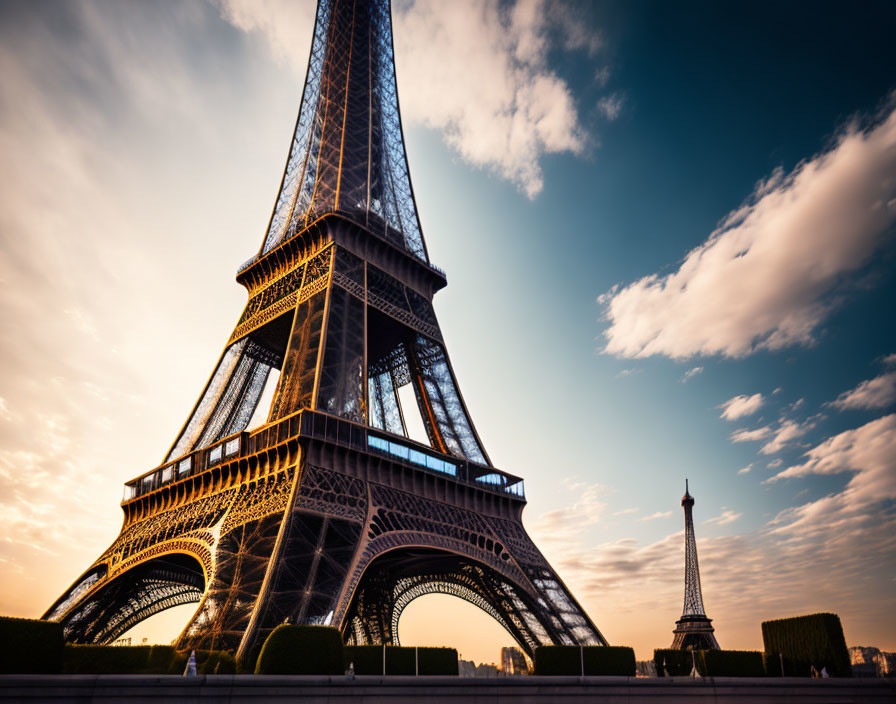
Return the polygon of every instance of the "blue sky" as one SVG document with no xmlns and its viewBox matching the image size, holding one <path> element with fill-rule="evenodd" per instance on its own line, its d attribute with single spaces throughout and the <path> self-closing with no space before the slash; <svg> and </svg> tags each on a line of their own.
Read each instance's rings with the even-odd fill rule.
<svg viewBox="0 0 896 704">
<path fill-rule="evenodd" d="M 761 620 L 819 610 L 840 612 L 849 644 L 896 649 L 894 615 L 896 459 L 896 333 L 893 326 L 896 133 L 892 5 L 650 3 L 395 3 L 396 61 L 411 174 L 430 257 L 448 272 L 449 285 L 434 303 L 466 401 L 494 463 L 527 479 L 525 524 L 611 643 L 632 643 L 641 657 L 668 642 L 681 608 L 683 551 L 680 495 L 690 477 L 707 608 L 723 647 L 759 648 Z M 159 463 L 246 300 L 232 274 L 257 247 L 273 203 L 301 93 L 314 5 L 266 2 L 0 4 L 0 160 L 8 177 L 0 214 L 0 310 L 13 334 L 2 341 L 0 441 L 0 611 L 37 615 L 116 536 L 121 482 Z M 477 615 L 456 611 L 489 636 L 450 635 L 433 626 L 440 597 L 427 597 L 409 609 L 403 642 L 465 637 L 460 649 L 485 660 L 502 642 Z"/>
</svg>

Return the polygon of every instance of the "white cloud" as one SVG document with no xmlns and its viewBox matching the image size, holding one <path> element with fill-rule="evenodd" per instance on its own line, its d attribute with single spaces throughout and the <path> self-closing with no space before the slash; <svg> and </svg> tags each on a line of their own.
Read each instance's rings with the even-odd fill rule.
<svg viewBox="0 0 896 704">
<path fill-rule="evenodd" d="M 468 163 L 488 170 L 514 183 L 531 199 L 543 189 L 540 161 L 543 155 L 564 152 L 582 155 L 588 143 L 569 85 L 548 66 L 547 53 L 555 46 L 568 50 L 582 50 L 593 56 L 602 47 L 602 38 L 564 3 L 541 0 L 518 0 L 509 6 L 483 0 L 461 0 L 439 3 L 404 0 L 393 7 L 395 54 L 403 121 L 408 125 L 420 125 L 439 130 L 447 144 Z M 313 4 L 299 5 L 288 0 L 217 0 L 223 17 L 245 31 L 259 34 L 268 41 L 275 56 L 288 62 L 303 74 L 307 62 L 313 16 Z"/>
<path fill-rule="evenodd" d="M 772 469 L 779 467 L 783 465 L 783 461 L 780 457 L 776 459 L 771 461 L 766 464 L 767 468 Z"/>
<path fill-rule="evenodd" d="M 667 518 L 671 517 L 673 514 L 672 510 L 664 512 L 656 512 L 640 519 L 642 521 L 648 521 Z"/>
<path fill-rule="evenodd" d="M 885 366 L 889 366 L 896 365 L 896 353 L 892 353 L 883 357 L 881 361 Z"/>
<path fill-rule="evenodd" d="M 578 497 L 572 506 L 546 512 L 540 515 L 534 525 L 535 530 L 546 536 L 546 540 L 566 541 L 580 533 L 585 527 L 595 524 L 600 518 L 607 505 L 605 498 L 609 488 L 598 484 L 573 483 L 565 482 L 568 488 L 575 492 Z"/>
<path fill-rule="evenodd" d="M 596 56 L 603 48 L 605 43 L 602 34 L 590 27 L 587 18 L 582 17 L 582 4 L 564 2 L 560 0 L 550 0 L 543 11 L 548 15 L 555 26 L 555 32 L 562 37 L 562 45 L 568 50 L 582 50 L 592 57 Z M 544 4 L 542 0 L 528 0 L 524 3 L 539 8 Z M 607 79 L 609 76 L 609 69 L 607 69 Z"/>
<path fill-rule="evenodd" d="M 624 103 L 624 99 L 618 94 L 612 94 L 599 99 L 598 104 L 598 108 L 608 121 L 614 121 L 618 118 L 622 111 Z"/>
<path fill-rule="evenodd" d="M 690 379 L 699 374 L 702 373 L 704 368 L 701 366 L 697 366 L 692 368 L 685 372 L 681 379 L 681 383 L 687 383 Z"/>
<path fill-rule="evenodd" d="M 882 374 L 872 379 L 863 381 L 853 389 L 842 393 L 830 405 L 840 410 L 873 409 L 885 408 L 896 402 L 896 371 Z"/>
<path fill-rule="evenodd" d="M 750 396 L 740 395 L 732 398 L 725 402 L 718 407 L 724 410 L 720 417 L 727 420 L 732 421 L 756 413 L 764 402 L 764 398 L 761 392 Z"/>
<path fill-rule="evenodd" d="M 789 478 L 805 477 L 811 475 L 832 475 L 849 473 L 853 475 L 843 490 L 782 514 L 777 520 L 788 530 L 809 524 L 821 524 L 829 520 L 833 525 L 837 520 L 880 502 L 896 498 L 896 414 L 891 414 L 870 422 L 858 428 L 845 431 L 829 438 L 805 453 L 806 462 L 788 468 L 766 481 L 770 483 Z"/>
<path fill-rule="evenodd" d="M 315 3 L 290 0 L 213 0 L 226 20 L 243 31 L 260 35 L 268 42 L 271 50 L 276 59 L 290 65 L 299 73 L 304 76 L 307 66 L 315 15 Z"/>
<path fill-rule="evenodd" d="M 775 429 L 770 425 L 763 426 L 752 430 L 742 429 L 733 432 L 730 437 L 733 443 L 754 442 L 768 439 L 768 442 L 759 450 L 764 454 L 773 454 L 783 449 L 805 434 L 815 426 L 815 419 L 810 419 L 800 423 L 789 419 L 782 419 Z"/>
<path fill-rule="evenodd" d="M 760 452 L 767 455 L 777 453 L 792 443 L 814 427 L 814 422 L 808 421 L 801 423 L 791 420 L 784 420 L 774 432 L 772 439 L 761 448 Z"/>
<path fill-rule="evenodd" d="M 742 357 L 762 348 L 775 349 L 813 342 L 814 334 L 835 305 L 835 289 L 870 260 L 873 253 L 892 235 L 896 212 L 896 109 L 891 109 L 880 121 L 865 130 L 853 123 L 842 132 L 829 150 L 801 163 L 788 174 L 779 169 L 766 181 L 759 184 L 748 202 L 728 215 L 704 243 L 687 254 L 677 271 L 667 275 L 652 274 L 624 287 L 615 287 L 600 297 L 608 322 L 606 352 L 625 358 L 664 355 L 680 360 L 697 354 Z"/>
<path fill-rule="evenodd" d="M 753 466 L 751 462 L 751 464 L 737 471 L 738 474 L 744 474 L 749 473 L 752 469 Z"/>
<path fill-rule="evenodd" d="M 735 443 L 759 441 L 768 437 L 772 434 L 772 430 L 770 426 L 765 426 L 752 430 L 743 429 L 733 432 L 730 437 L 731 441 Z"/>
<path fill-rule="evenodd" d="M 707 519 L 702 523 L 707 524 L 726 525 L 732 523 L 741 517 L 744 514 L 736 512 L 733 510 L 722 507 L 723 511 L 720 515 Z"/>
</svg>

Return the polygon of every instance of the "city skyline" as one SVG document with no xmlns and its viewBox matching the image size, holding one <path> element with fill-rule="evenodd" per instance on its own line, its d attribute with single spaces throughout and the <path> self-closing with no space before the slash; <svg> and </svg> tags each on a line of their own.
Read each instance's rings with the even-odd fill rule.
<svg viewBox="0 0 896 704">
<path fill-rule="evenodd" d="M 893 9 L 869 2 L 863 15 L 835 19 L 831 6 L 808 14 L 786 7 L 770 24 L 771 4 L 752 8 L 520 2 L 395 5 L 397 74 L 411 174 L 431 260 L 448 271 L 449 286 L 434 301 L 471 414 L 496 466 L 525 478 L 529 503 L 523 521 L 610 643 L 634 645 L 640 659 L 667 643 L 682 606 L 683 538 L 678 504 L 685 475 L 691 479 L 706 604 L 724 648 L 760 648 L 759 621 L 820 610 L 840 613 L 848 643 L 894 650 L 894 499 L 896 495 L 896 337 L 886 314 L 894 293 L 893 226 L 896 214 L 896 120 L 886 27 L 893 27 Z M 2 344 L 0 500 L 2 613 L 38 616 L 116 534 L 121 483 L 156 465 L 197 394 L 246 294 L 232 280 L 237 265 L 254 253 L 271 209 L 302 87 L 314 4 L 196 2 L 160 7 L 95 3 L 3 5 L 1 155 L 6 169 L 0 305 L 11 335 Z M 402 618 L 408 644 L 443 634 L 464 654 L 496 626 L 477 614 L 469 634 L 451 632 L 449 597 L 424 597 Z"/>
</svg>

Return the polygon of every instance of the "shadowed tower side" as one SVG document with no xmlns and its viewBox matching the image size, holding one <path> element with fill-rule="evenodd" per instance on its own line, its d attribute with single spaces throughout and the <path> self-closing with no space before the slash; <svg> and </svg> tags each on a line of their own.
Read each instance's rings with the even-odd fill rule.
<svg viewBox="0 0 896 704">
<path fill-rule="evenodd" d="M 692 512 L 695 501 L 689 493 L 686 479 L 686 491 L 681 501 L 685 516 L 685 584 L 683 612 L 681 618 L 677 621 L 671 648 L 692 650 L 719 649 L 710 620 L 706 615 L 703 601 Z"/>
</svg>

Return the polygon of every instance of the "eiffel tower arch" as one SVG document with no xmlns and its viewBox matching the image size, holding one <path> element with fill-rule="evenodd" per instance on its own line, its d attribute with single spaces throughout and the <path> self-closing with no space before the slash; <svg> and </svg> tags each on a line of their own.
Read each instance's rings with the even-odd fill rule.
<svg viewBox="0 0 896 704">
<path fill-rule="evenodd" d="M 161 465 L 125 484 L 123 528 L 114 542 L 43 616 L 63 623 L 67 641 L 79 643 L 108 643 L 145 618 L 178 604 L 198 603 L 197 610 L 177 640 L 178 648 L 223 648 L 251 660 L 272 628 L 285 621 L 336 626 L 350 643 L 398 644 L 397 621 L 409 601 L 428 593 L 447 593 L 469 601 L 494 617 L 530 655 L 539 644 L 607 644 L 604 638 L 529 538 L 520 519 L 525 502 L 522 479 L 493 466 L 464 403 L 432 304 L 433 295 L 447 284 L 446 275 L 428 260 L 409 177 L 398 108 L 389 0 L 320 0 L 302 101 L 279 193 L 259 251 L 239 269 L 236 280 L 248 290 L 248 301 L 206 385 Z M 429 444 L 409 440 L 398 389 L 411 385 Z M 247 431 L 266 384 L 276 385 L 266 424 Z"/>
</svg>

